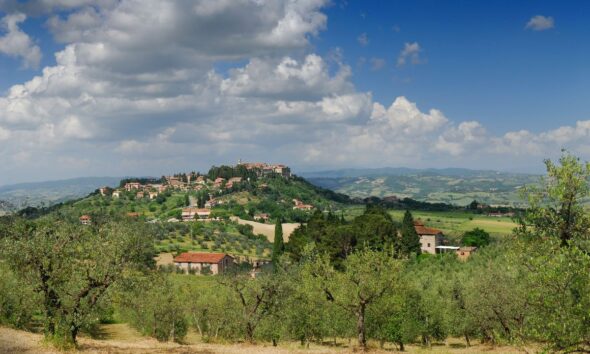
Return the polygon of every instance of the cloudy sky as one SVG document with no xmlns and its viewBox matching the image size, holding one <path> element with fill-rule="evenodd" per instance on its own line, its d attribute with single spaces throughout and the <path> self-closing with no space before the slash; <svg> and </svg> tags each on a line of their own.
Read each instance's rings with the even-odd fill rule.
<svg viewBox="0 0 590 354">
<path fill-rule="evenodd" d="M 287 163 L 297 171 L 353 167 L 462 167 L 540 172 L 543 158 L 557 156 L 562 147 L 590 160 L 590 1 L 475 1 L 231 0 L 172 1 L 158 0 L 0 0 L 0 184 L 83 176 L 159 175 L 176 171 L 205 170 L 212 164 L 234 163 L 237 159 Z"/>
</svg>

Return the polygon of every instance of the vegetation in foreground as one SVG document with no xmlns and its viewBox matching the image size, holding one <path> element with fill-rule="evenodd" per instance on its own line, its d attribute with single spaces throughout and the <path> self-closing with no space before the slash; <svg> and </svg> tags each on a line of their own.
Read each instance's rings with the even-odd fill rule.
<svg viewBox="0 0 590 354">
<path fill-rule="evenodd" d="M 142 333 L 162 341 L 173 340 L 182 342 L 191 327 L 199 332 L 203 341 L 239 341 L 277 343 L 294 340 L 303 345 L 328 341 L 333 338 L 352 338 L 363 349 L 373 342 L 394 345 L 401 350 L 410 342 L 426 347 L 450 337 L 463 337 L 468 345 L 475 341 L 497 345 L 536 343 L 546 350 L 567 352 L 590 351 L 590 219 L 580 202 L 589 194 L 590 167 L 566 153 L 557 165 L 547 160 L 547 177 L 539 187 L 524 189 L 530 207 L 519 219 L 513 237 L 483 247 L 465 263 L 448 254 L 439 256 L 418 255 L 412 251 L 415 238 L 394 222 L 387 212 L 377 207 L 369 208 L 352 222 L 331 215 L 311 221 L 296 232 L 285 246 L 276 245 L 278 259 L 272 270 L 254 279 L 239 270 L 221 277 L 182 276 L 155 271 L 153 263 L 153 236 L 135 221 L 106 219 L 88 228 L 72 224 L 58 215 L 50 215 L 38 220 L 3 219 L 1 228 L 2 246 L 0 281 L 0 321 L 16 327 L 41 326 L 50 341 L 64 346 L 75 345 L 80 332 L 91 334 L 98 323 L 116 320 L 128 323 Z M 474 232 L 469 238 L 481 240 L 480 232 Z"/>
</svg>

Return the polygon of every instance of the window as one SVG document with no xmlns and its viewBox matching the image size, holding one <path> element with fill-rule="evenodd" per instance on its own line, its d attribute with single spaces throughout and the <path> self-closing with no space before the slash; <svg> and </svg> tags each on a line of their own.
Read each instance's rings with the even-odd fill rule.
<svg viewBox="0 0 590 354">
<path fill-rule="evenodd" d="M 427 247 L 430 247 L 430 243 L 429 244 L 428 242 Z"/>
</svg>

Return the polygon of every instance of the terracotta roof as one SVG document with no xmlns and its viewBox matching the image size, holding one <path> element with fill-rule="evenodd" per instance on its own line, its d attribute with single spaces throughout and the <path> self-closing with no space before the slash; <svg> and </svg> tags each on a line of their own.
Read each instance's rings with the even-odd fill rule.
<svg viewBox="0 0 590 354">
<path fill-rule="evenodd" d="M 203 253 L 185 252 L 174 258 L 174 262 L 181 263 L 207 263 L 216 264 L 221 262 L 224 257 L 229 256 L 223 253 Z"/>
<path fill-rule="evenodd" d="M 442 234 L 442 231 L 438 229 L 427 227 L 424 226 L 419 224 L 417 226 L 415 223 L 415 229 L 418 235 L 433 235 Z"/>
<path fill-rule="evenodd" d="M 88 215 L 83 215 L 78 219 L 83 220 L 89 220 L 92 218 Z"/>
</svg>

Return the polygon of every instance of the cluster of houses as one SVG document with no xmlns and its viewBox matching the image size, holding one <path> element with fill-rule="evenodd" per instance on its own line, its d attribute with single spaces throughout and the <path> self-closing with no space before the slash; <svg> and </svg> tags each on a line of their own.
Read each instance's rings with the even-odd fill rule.
<svg viewBox="0 0 590 354">
<path fill-rule="evenodd" d="M 315 208 L 314 207 L 314 206 L 309 204 L 305 204 L 301 201 L 297 199 L 293 199 L 294 205 L 293 210 L 300 210 L 309 211 Z"/>
<path fill-rule="evenodd" d="M 464 247 L 445 245 L 445 239 L 442 231 L 438 229 L 425 226 L 421 220 L 414 220 L 414 227 L 420 239 L 421 249 L 421 253 L 437 254 L 449 252 L 454 252 L 460 260 L 465 260 L 478 249 L 475 247 Z"/>
<path fill-rule="evenodd" d="M 147 197 L 151 199 L 157 198 L 159 194 L 164 192 L 169 189 L 186 192 L 191 190 L 198 191 L 205 189 L 217 189 L 219 190 L 230 189 L 243 182 L 243 177 L 234 177 L 227 179 L 220 177 L 213 180 L 199 174 L 191 173 L 186 174 L 169 176 L 164 176 L 165 182 L 160 184 L 153 184 L 151 183 L 143 184 L 139 182 L 128 182 L 122 188 L 112 189 L 108 187 L 103 187 L 98 190 L 102 196 L 111 196 L 118 199 L 124 191 L 129 192 L 136 192 L 136 198 L 142 198 Z M 238 166 L 244 166 L 247 170 L 256 172 L 257 176 L 262 177 L 272 175 L 279 175 L 285 178 L 291 178 L 291 171 L 288 166 L 281 164 L 271 164 L 259 162 L 252 163 L 239 161 Z M 261 188 L 265 188 L 262 184 Z"/>
<path fill-rule="evenodd" d="M 242 162 L 241 160 L 238 162 L 238 166 L 244 166 L 247 170 L 256 171 L 257 176 L 260 177 L 272 175 L 279 175 L 285 178 L 291 178 L 291 171 L 289 167 L 285 165 L 281 164 L 272 164 L 257 162 Z"/>
</svg>

